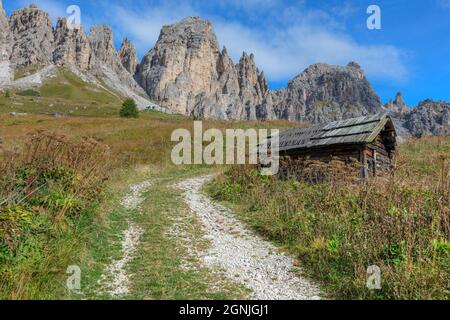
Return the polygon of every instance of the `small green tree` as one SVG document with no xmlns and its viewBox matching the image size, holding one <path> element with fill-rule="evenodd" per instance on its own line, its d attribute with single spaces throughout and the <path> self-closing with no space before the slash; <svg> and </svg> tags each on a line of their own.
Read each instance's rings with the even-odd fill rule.
<svg viewBox="0 0 450 320">
<path fill-rule="evenodd" d="M 8 89 L 5 93 L 5 98 L 10 98 L 11 96 L 9 91 Z"/>
<path fill-rule="evenodd" d="M 126 99 L 124 102 L 120 111 L 120 116 L 126 118 L 138 118 L 139 116 L 139 111 L 135 102 L 133 99 Z"/>
</svg>

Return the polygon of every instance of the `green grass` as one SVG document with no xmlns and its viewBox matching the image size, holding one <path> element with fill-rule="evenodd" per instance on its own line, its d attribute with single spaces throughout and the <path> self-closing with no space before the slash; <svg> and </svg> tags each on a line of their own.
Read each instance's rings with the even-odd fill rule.
<svg viewBox="0 0 450 320">
<path fill-rule="evenodd" d="M 66 284 L 67 276 L 66 271 L 69 266 L 74 265 L 81 265 L 83 249 L 86 243 L 85 235 L 87 230 L 91 228 L 96 212 L 96 206 L 94 205 L 88 210 L 83 211 L 79 219 L 68 221 L 65 227 L 53 228 L 47 224 L 48 230 L 26 238 L 15 253 L 15 257 L 11 267 L 6 267 L 3 260 L 0 268 L 7 279 L 10 283 L 14 283 L 15 288 L 13 292 L 10 287 L 4 287 L 5 278 L 1 282 L 0 299 L 38 300 L 61 299 L 68 299 L 77 296 L 67 290 Z"/>
<path fill-rule="evenodd" d="M 6 113 L 15 112 L 35 114 L 61 113 L 70 116 L 117 116 L 119 112 L 123 99 L 110 91 L 85 83 L 81 79 L 71 72 L 63 68 L 59 68 L 56 77 L 48 79 L 40 88 L 36 88 L 23 91 L 15 90 L 10 90 L 10 98 L 4 95 L 0 96 L 0 113 Z"/>
<path fill-rule="evenodd" d="M 414 169 L 413 174 L 424 177 L 440 170 L 440 164 L 439 157 L 444 157 L 450 155 L 450 144 L 448 139 L 442 138 L 423 138 L 417 140 L 412 143 L 407 143 L 402 146 L 402 151 L 404 155 L 408 160 L 412 169 Z"/>
<path fill-rule="evenodd" d="M 25 66 L 17 68 L 16 68 L 14 76 L 14 80 L 17 80 L 27 76 L 32 75 L 39 71 L 41 68 L 41 66 L 35 65 L 28 65 L 30 66 Z"/>
<path fill-rule="evenodd" d="M 22 96 L 28 97 L 26 96 L 33 97 L 38 97 L 40 96 L 40 92 L 32 89 L 26 89 L 28 90 L 19 91 L 18 90 L 17 95 Z"/>
<path fill-rule="evenodd" d="M 40 89 L 42 96 L 45 97 L 68 100 L 75 102 L 78 101 L 82 103 L 88 101 L 95 101 L 100 104 L 120 103 L 120 100 L 115 96 L 103 90 L 87 84 L 73 73 L 64 69 L 59 69 L 57 77 L 49 79 Z"/>
<path fill-rule="evenodd" d="M 87 141 L 79 142 L 70 141 L 60 136 L 41 133 L 28 138 L 24 151 L 1 156 L 0 169 L 2 173 L 0 177 L 0 275 L 0 299 L 52 299 L 65 296 L 64 275 L 67 268 L 78 260 L 84 231 L 94 216 L 96 203 L 101 199 L 104 174 L 105 149 L 96 143 Z M 76 159 L 71 156 L 72 152 L 79 155 Z"/>
</svg>

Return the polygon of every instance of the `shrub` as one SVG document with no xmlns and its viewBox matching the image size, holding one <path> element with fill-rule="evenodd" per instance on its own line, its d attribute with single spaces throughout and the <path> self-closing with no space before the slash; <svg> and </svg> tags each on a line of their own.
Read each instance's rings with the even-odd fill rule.
<svg viewBox="0 0 450 320">
<path fill-rule="evenodd" d="M 22 153 L 8 154 L 0 163 L 0 170 L 2 174 L 0 180 L 0 221 L 12 220 L 1 218 L 6 216 L 10 217 L 12 212 L 18 213 L 44 210 L 49 218 L 72 216 L 79 214 L 88 204 L 100 194 L 102 182 L 106 179 L 105 161 L 108 149 L 104 146 L 91 139 L 85 139 L 79 142 L 70 141 L 63 136 L 45 132 L 38 132 L 29 136 Z M 8 231 L 3 228 L 4 233 Z"/>
<path fill-rule="evenodd" d="M 108 149 L 102 144 L 87 138 L 80 141 L 70 140 L 63 136 L 45 132 L 37 132 L 28 136 L 23 150 L 0 154 L 0 299 L 30 298 L 37 287 L 46 287 L 48 278 L 54 278 L 48 266 L 65 268 L 61 257 L 53 256 L 57 239 L 63 239 L 70 231 L 67 226 L 77 225 L 83 215 L 87 214 L 94 203 L 100 199 L 103 184 L 106 178 Z M 60 248 L 66 250 L 72 250 L 72 248 Z"/>
<path fill-rule="evenodd" d="M 10 91 L 8 90 L 6 90 L 5 94 L 5 98 L 10 98 L 11 96 Z"/>
<path fill-rule="evenodd" d="M 28 89 L 26 90 L 20 91 L 16 94 L 23 96 L 39 97 L 40 96 L 40 92 L 37 91 L 32 89 Z"/>
<path fill-rule="evenodd" d="M 139 111 L 135 102 L 133 99 L 126 99 L 124 102 L 120 111 L 120 116 L 126 118 L 138 118 L 139 116 Z"/>
</svg>

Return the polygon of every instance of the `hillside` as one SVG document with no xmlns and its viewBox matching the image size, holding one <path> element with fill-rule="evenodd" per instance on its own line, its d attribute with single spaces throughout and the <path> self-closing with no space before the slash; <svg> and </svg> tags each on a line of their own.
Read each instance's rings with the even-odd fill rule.
<svg viewBox="0 0 450 320">
<path fill-rule="evenodd" d="M 57 68 L 52 71 L 52 76 L 43 81 L 42 85 L 28 89 L 15 88 L 7 89 L 0 95 L 0 113 L 25 113 L 63 115 L 67 116 L 71 115 L 76 116 L 92 116 L 97 115 L 102 116 L 111 115 L 117 115 L 124 98 L 120 96 L 105 86 L 95 86 L 82 80 L 75 74 L 70 71 L 63 68 Z"/>
<path fill-rule="evenodd" d="M 52 22 L 48 14 L 34 5 L 13 12 L 8 18 L 0 1 L 0 18 L 5 27 L 1 31 L 4 44 L 3 48 L 1 64 L 0 88 L 4 90 L 11 88 L 28 89 L 41 86 L 42 82 L 52 77 L 55 67 L 63 67 L 75 74 L 85 82 L 94 86 L 98 86 L 100 82 L 120 96 L 133 98 L 142 110 L 153 104 L 127 69 L 122 64 L 123 55 L 120 57 L 114 46 L 114 39 L 112 29 L 105 25 L 92 27 L 88 35 L 85 34 L 82 25 L 72 26 L 66 19 L 62 18 L 57 21 L 56 27 L 52 27 Z"/>
</svg>

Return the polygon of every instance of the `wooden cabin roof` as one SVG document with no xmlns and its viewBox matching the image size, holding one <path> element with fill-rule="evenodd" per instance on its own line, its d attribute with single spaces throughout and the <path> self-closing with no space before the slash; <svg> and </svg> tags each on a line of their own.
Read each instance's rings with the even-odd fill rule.
<svg viewBox="0 0 450 320">
<path fill-rule="evenodd" d="M 284 151 L 324 147 L 337 145 L 360 144 L 365 144 L 372 143 L 379 134 L 384 130 L 392 131 L 396 137 L 394 125 L 388 114 L 378 114 L 328 123 L 307 128 L 295 129 L 291 129 L 280 133 L 280 151 Z"/>
</svg>

